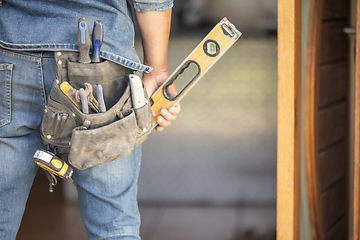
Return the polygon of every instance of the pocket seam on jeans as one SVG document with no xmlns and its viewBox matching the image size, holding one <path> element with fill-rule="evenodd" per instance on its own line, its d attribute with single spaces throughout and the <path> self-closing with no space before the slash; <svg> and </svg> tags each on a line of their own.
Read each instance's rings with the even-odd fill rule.
<svg viewBox="0 0 360 240">
<path fill-rule="evenodd" d="M 6 110 L 6 114 L 3 116 L 5 117 L 4 119 L 0 119 L 0 127 L 5 126 L 5 125 L 10 123 L 11 121 L 11 80 L 12 76 L 13 64 L 3 63 L 4 64 L 0 64 L 0 72 L 3 71 L 4 71 L 4 78 L 5 92 L 4 99 Z"/>
</svg>

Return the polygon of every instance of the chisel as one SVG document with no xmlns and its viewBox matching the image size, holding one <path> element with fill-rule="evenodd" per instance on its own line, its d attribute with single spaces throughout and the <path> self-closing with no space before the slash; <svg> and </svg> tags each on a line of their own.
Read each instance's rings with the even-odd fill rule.
<svg viewBox="0 0 360 240">
<path fill-rule="evenodd" d="M 88 20 L 85 18 L 81 18 L 78 20 L 77 37 L 77 41 L 78 47 L 80 54 L 78 60 L 81 63 L 90 63 L 91 61 L 91 57 L 90 59 L 89 52 L 91 43 L 89 29 L 88 24 Z"/>
</svg>

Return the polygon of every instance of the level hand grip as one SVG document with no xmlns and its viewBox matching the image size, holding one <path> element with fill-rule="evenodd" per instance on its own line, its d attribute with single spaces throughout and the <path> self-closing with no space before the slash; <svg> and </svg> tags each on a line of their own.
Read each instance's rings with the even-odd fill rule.
<svg viewBox="0 0 360 240">
<path fill-rule="evenodd" d="M 163 93 L 164 97 L 168 100 L 173 101 L 177 100 L 189 87 L 190 89 L 191 83 L 192 83 L 196 81 L 196 80 L 199 76 L 201 72 L 201 68 L 199 64 L 196 61 L 192 60 L 188 60 L 188 61 L 181 65 L 178 71 L 175 72 L 166 82 L 166 83 L 163 88 Z M 175 96 L 171 96 L 171 95 L 168 91 L 169 86 L 173 84 L 178 78 L 191 64 L 193 64 L 197 67 L 198 71 L 192 79 L 187 83 L 183 89 L 179 90 L 178 89 L 179 93 Z"/>
</svg>

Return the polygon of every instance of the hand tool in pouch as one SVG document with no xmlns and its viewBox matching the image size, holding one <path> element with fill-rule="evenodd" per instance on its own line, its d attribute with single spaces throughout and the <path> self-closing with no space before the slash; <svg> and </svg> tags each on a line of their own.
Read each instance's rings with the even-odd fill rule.
<svg viewBox="0 0 360 240">
<path fill-rule="evenodd" d="M 72 175 L 73 171 L 73 169 L 64 161 L 51 152 L 42 150 L 37 150 L 34 155 L 33 157 L 33 161 L 40 167 L 46 170 L 47 175 L 49 179 L 49 191 L 52 192 L 53 190 L 53 186 L 55 186 L 57 182 L 55 175 L 56 176 L 57 176 L 64 179 L 70 179 Z"/>
<path fill-rule="evenodd" d="M 89 29 L 88 20 L 85 18 L 81 18 L 78 20 L 77 35 L 77 40 L 78 48 L 80 53 L 78 61 L 81 63 L 90 63 L 91 61 L 89 54 L 90 46 L 91 45 Z"/>
<path fill-rule="evenodd" d="M 69 99 L 77 108 L 81 110 L 81 105 L 80 98 L 78 92 L 78 90 L 74 89 L 69 83 L 65 81 L 60 84 L 60 88 L 61 90 Z"/>
<path fill-rule="evenodd" d="M 132 104 L 134 109 L 138 109 L 144 106 L 146 103 L 145 95 L 144 94 L 142 81 L 140 77 L 134 74 L 130 74 L 129 77 L 130 88 L 131 90 Z"/>
<path fill-rule="evenodd" d="M 93 31 L 92 35 L 93 51 L 91 61 L 96 63 L 99 62 L 100 62 L 100 50 L 103 40 L 104 35 L 103 22 L 100 20 L 96 20 L 94 23 Z"/>
<path fill-rule="evenodd" d="M 82 108 L 81 96 L 79 92 L 79 90 L 74 89 L 68 82 L 64 82 L 60 84 L 60 88 L 61 90 L 77 108 L 81 110 Z M 87 99 L 88 105 L 92 110 L 96 113 L 100 112 L 100 104 L 96 99 L 93 94 L 93 88 L 91 84 L 86 82 L 84 83 L 85 89 L 83 89 L 83 93 Z M 100 97 L 100 101 L 104 101 L 103 96 L 102 99 Z"/>
<path fill-rule="evenodd" d="M 97 85 L 97 89 L 95 90 L 97 90 L 96 94 L 97 92 L 97 100 L 99 104 L 99 109 L 101 113 L 102 111 L 102 113 L 106 112 L 106 108 L 104 100 L 103 92 L 103 88 L 102 85 Z"/>
<path fill-rule="evenodd" d="M 88 102 L 85 91 L 83 88 L 80 88 L 79 91 L 80 98 L 82 106 L 82 111 L 84 114 L 88 114 L 89 113 Z"/>
<path fill-rule="evenodd" d="M 223 18 L 210 32 L 193 51 L 177 68 L 170 76 L 151 97 L 152 107 L 154 114 L 153 121 L 153 125 L 157 126 L 156 119 L 160 114 L 160 110 L 163 108 L 168 108 L 178 103 L 205 74 L 241 36 L 242 34 L 227 18 Z M 193 78 L 187 83 L 183 89 L 177 91 L 180 91 L 176 96 L 172 96 L 168 91 L 169 86 L 173 84 L 176 80 L 189 66 L 195 66 L 197 72 Z"/>
</svg>

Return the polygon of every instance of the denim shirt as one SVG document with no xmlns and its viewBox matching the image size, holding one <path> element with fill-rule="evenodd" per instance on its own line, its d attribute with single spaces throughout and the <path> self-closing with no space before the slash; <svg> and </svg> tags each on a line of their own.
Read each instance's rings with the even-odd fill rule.
<svg viewBox="0 0 360 240">
<path fill-rule="evenodd" d="M 61 50 L 74 51 L 78 51 L 77 42 L 77 22 L 80 17 L 84 17 L 88 19 L 90 32 L 91 36 L 94 20 L 102 20 L 104 24 L 104 39 L 100 53 L 101 57 L 120 64 L 131 69 L 148 72 L 152 71 L 151 67 L 141 64 L 134 47 L 135 32 L 132 18 L 131 7 L 127 0 L 33 0 L 29 1 L 25 0 L 2 0 L 3 4 L 0 8 L 0 47 L 7 49 L 22 51 L 57 51 Z M 132 4 L 136 11 L 141 12 L 152 10 L 155 11 L 166 11 L 173 7 L 173 0 L 131 0 Z"/>
</svg>

